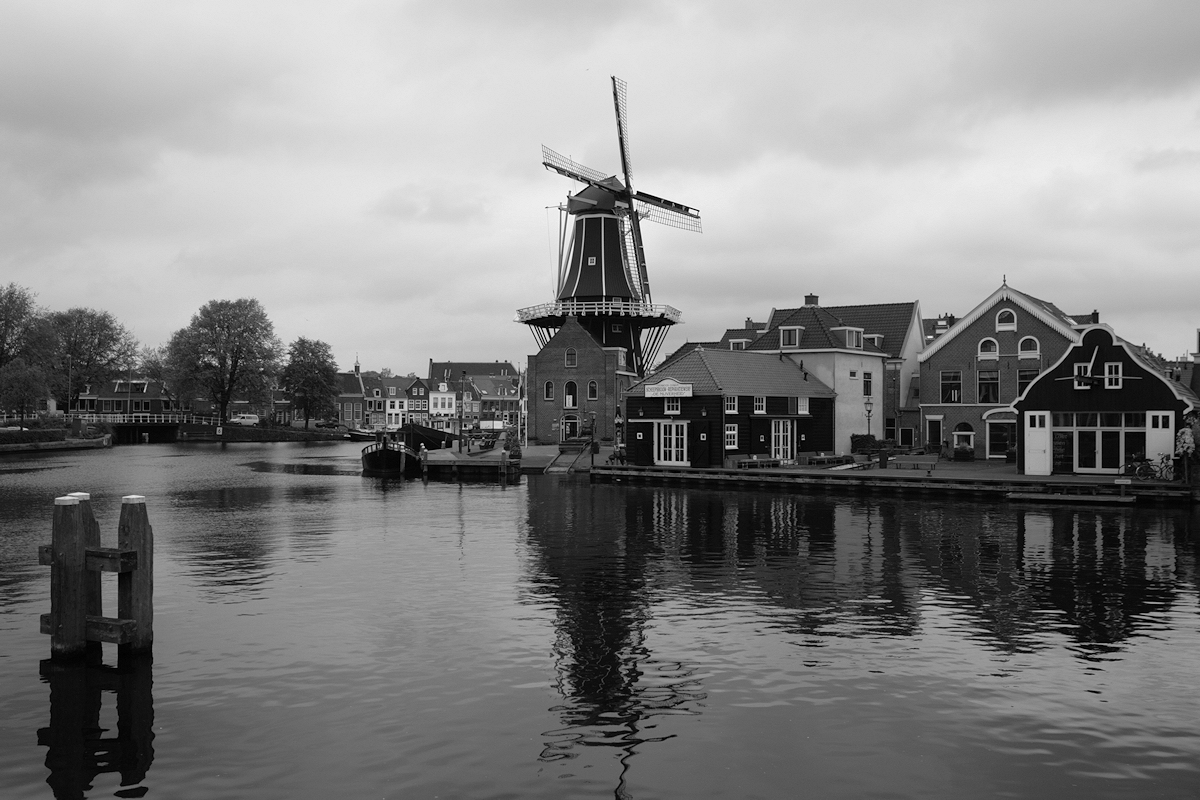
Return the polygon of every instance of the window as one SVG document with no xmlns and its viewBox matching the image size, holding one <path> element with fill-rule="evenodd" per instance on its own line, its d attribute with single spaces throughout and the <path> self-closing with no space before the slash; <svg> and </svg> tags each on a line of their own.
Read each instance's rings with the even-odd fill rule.
<svg viewBox="0 0 1200 800">
<path fill-rule="evenodd" d="M 858 330 L 848 329 L 845 331 L 846 337 L 846 347 L 857 349 L 862 349 L 862 331 Z"/>
<path fill-rule="evenodd" d="M 737 424 L 725 424 L 724 433 L 724 443 L 725 449 L 737 449 L 738 445 L 738 428 Z"/>
<path fill-rule="evenodd" d="M 724 396 L 724 414 L 738 414 L 738 396 Z"/>
<path fill-rule="evenodd" d="M 611 331 L 614 333 L 622 333 L 623 329 L 623 324 L 617 323 L 611 324 Z"/>
<path fill-rule="evenodd" d="M 962 391 L 961 370 L 948 370 L 940 372 L 941 384 L 941 403 L 962 403 Z"/>
<path fill-rule="evenodd" d="M 1028 336 L 1021 339 L 1019 345 L 1019 357 L 1025 358 L 1030 357 L 1037 357 L 1040 352 L 1040 343 L 1035 337 Z"/>
<path fill-rule="evenodd" d="M 732 340 L 728 343 L 731 350 L 744 350 L 745 348 L 746 340 Z"/>
<path fill-rule="evenodd" d="M 1073 384 L 1076 389 L 1091 389 L 1090 367 L 1090 363 L 1077 363 L 1073 365 L 1075 378 Z"/>
<path fill-rule="evenodd" d="M 573 348 L 568 348 L 565 352 L 565 367 L 577 367 L 577 351 Z"/>
<path fill-rule="evenodd" d="M 998 343 L 993 339 L 987 338 L 980 341 L 978 348 L 978 354 L 980 359 L 998 359 Z"/>
<path fill-rule="evenodd" d="M 809 415 L 809 397 L 788 397 L 788 413 L 795 415 Z"/>
<path fill-rule="evenodd" d="M 1009 309 L 1003 309 L 996 315 L 996 331 L 1012 331 L 1016 330 L 1017 324 L 1015 313 Z"/>
<path fill-rule="evenodd" d="M 999 402 L 999 370 L 980 370 L 978 373 L 978 380 L 977 385 L 978 389 L 977 402 L 983 404 L 994 404 Z"/>
<path fill-rule="evenodd" d="M 118 400 L 113 400 L 114 408 L 114 412 L 120 413 L 124 412 L 124 400 Z"/>
<path fill-rule="evenodd" d="M 564 387 L 564 393 L 563 408 L 577 408 L 577 384 L 573 381 L 568 381 Z"/>
<path fill-rule="evenodd" d="M 1017 372 L 1017 388 L 1018 394 L 1023 394 L 1028 386 L 1036 379 L 1039 373 L 1038 369 L 1019 369 Z"/>
<path fill-rule="evenodd" d="M 546 381 L 544 385 L 544 391 L 543 396 L 546 401 L 554 401 L 554 385 L 552 381 Z"/>
<path fill-rule="evenodd" d="M 1121 362 L 1109 362 L 1105 364 L 1105 389 L 1121 389 L 1123 384 L 1123 366 Z"/>
<path fill-rule="evenodd" d="M 781 348 L 797 348 L 799 345 L 800 329 L 796 327 L 781 328 L 780 339 Z"/>
<path fill-rule="evenodd" d="M 850 370 L 849 373 L 849 378 L 852 380 L 856 380 L 858 377 L 858 372 L 855 370 Z"/>
<path fill-rule="evenodd" d="M 588 387 L 588 401 L 594 401 L 598 399 L 598 384 L 595 380 L 589 382 Z"/>
<path fill-rule="evenodd" d="M 676 397 L 668 397 L 664 399 L 664 413 L 670 415 L 676 415 L 680 414 L 680 398 Z"/>
<path fill-rule="evenodd" d="M 754 414 L 766 414 L 766 396 L 755 396 L 753 403 Z"/>
<path fill-rule="evenodd" d="M 863 371 L 862 382 L 863 394 L 866 398 L 872 396 L 873 387 L 872 378 L 872 373 Z"/>
</svg>

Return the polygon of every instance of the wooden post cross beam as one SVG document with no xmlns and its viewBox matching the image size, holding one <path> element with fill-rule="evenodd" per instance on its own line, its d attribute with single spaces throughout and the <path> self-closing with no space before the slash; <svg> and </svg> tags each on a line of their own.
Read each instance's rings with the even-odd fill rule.
<svg viewBox="0 0 1200 800">
<path fill-rule="evenodd" d="M 135 651 L 149 650 L 153 640 L 153 533 L 146 514 L 144 497 L 135 495 L 123 497 L 117 548 L 101 548 L 99 526 L 94 518 L 88 493 L 75 493 L 55 499 L 52 544 L 39 547 L 39 564 L 51 566 L 51 612 L 40 617 L 40 631 L 51 636 L 51 653 L 53 658 L 77 658 L 85 655 L 90 647 L 102 642 L 114 643 Z M 100 583 L 101 572 L 118 572 L 118 618 L 103 617 Z"/>
</svg>

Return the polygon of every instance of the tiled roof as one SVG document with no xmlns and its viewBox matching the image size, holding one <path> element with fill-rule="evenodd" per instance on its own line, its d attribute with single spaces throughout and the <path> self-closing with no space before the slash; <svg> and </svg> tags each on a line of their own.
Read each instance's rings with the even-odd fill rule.
<svg viewBox="0 0 1200 800">
<path fill-rule="evenodd" d="M 518 374 L 516 368 L 509 362 L 435 362 L 431 360 L 428 378 L 437 380 L 458 379 L 464 371 L 468 377 L 481 376 L 492 376 L 509 375 L 514 376 Z"/>
<path fill-rule="evenodd" d="M 814 397 L 833 397 L 836 393 L 814 376 L 803 370 L 791 360 L 773 353 L 697 348 L 683 355 L 674 362 L 631 387 L 628 393 L 634 395 L 644 395 L 644 385 L 657 383 L 668 378 L 683 383 L 692 384 L 694 395 L 732 394 L 749 395 Z"/>
<path fill-rule="evenodd" d="M 902 348 L 917 306 L 916 302 L 853 305 L 841 306 L 807 306 L 811 308 L 818 308 L 849 326 L 863 329 L 865 335 L 879 334 L 884 337 L 882 350 L 892 357 L 898 356 Z M 773 329 L 783 324 L 801 309 L 776 309 L 770 317 L 768 328 Z"/>
<path fill-rule="evenodd" d="M 718 349 L 722 346 L 720 342 L 686 342 L 663 359 L 654 371 L 657 372 L 682 356 L 700 347 L 708 349 Z"/>
<path fill-rule="evenodd" d="M 737 340 L 747 340 L 752 341 L 764 332 L 764 328 L 743 328 L 739 329 L 727 329 L 721 339 L 718 345 L 725 345 L 727 350 L 730 341 Z"/>
<path fill-rule="evenodd" d="M 340 395 L 359 395 L 363 394 L 363 388 L 359 376 L 352 372 L 346 373 L 337 373 L 337 385 Z"/>
<path fill-rule="evenodd" d="M 847 324 L 826 309 L 818 306 L 805 306 L 794 310 L 786 316 L 773 315 L 773 320 L 778 323 L 746 347 L 747 351 L 780 350 L 780 327 L 796 325 L 804 328 L 797 350 L 846 349 L 845 336 L 836 334 L 831 330 Z M 882 352 L 865 340 L 862 348 L 863 352 L 877 353 Z M 857 324 L 850 327 L 862 327 Z"/>
</svg>

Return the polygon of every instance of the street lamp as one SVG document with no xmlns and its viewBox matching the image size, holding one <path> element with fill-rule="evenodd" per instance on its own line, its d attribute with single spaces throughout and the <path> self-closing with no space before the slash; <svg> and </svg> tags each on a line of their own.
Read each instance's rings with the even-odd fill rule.
<svg viewBox="0 0 1200 800">
<path fill-rule="evenodd" d="M 590 436 L 589 449 L 591 465 L 594 468 L 594 457 L 596 449 L 595 436 L 596 412 L 589 412 L 590 416 Z"/>
<path fill-rule="evenodd" d="M 864 401 L 864 409 L 867 422 L 867 435 L 871 436 L 871 419 L 873 411 L 873 401 L 871 397 L 867 397 Z"/>
</svg>

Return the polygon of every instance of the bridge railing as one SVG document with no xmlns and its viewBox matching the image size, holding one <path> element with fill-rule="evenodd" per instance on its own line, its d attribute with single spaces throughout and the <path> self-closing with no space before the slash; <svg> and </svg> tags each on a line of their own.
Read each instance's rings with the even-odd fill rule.
<svg viewBox="0 0 1200 800">
<path fill-rule="evenodd" d="M 126 424 L 177 424 L 181 423 L 207 425 L 220 425 L 219 417 L 188 412 L 162 413 L 85 413 L 73 412 L 69 417 L 89 423 Z"/>
</svg>

